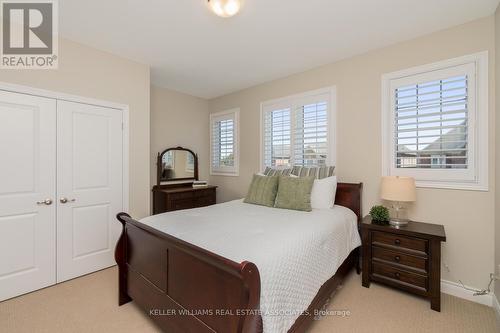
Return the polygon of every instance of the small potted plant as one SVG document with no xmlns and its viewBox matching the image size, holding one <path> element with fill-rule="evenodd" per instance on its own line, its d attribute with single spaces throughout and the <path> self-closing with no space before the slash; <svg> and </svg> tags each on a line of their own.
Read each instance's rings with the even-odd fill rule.
<svg viewBox="0 0 500 333">
<path fill-rule="evenodd" d="M 370 213 L 370 214 L 372 218 L 372 222 L 376 224 L 388 224 L 388 223 L 390 219 L 389 210 L 385 207 L 381 205 L 376 205 L 371 208 Z"/>
</svg>

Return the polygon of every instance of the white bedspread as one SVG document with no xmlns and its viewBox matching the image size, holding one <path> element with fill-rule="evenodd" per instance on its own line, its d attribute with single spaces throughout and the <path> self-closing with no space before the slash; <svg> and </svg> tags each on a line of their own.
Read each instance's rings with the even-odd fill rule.
<svg viewBox="0 0 500 333">
<path fill-rule="evenodd" d="M 241 199 L 225 203 L 202 208 L 171 212 L 144 218 L 141 222 L 186 241 L 213 252 L 239 263 L 246 260 L 255 263 L 259 269 L 261 280 L 261 298 L 260 302 L 265 333 L 277 333 L 286 332 L 300 315 L 310 304 L 320 288 L 336 271 L 352 250 L 361 245 L 360 238 L 357 230 L 356 215 L 346 207 L 336 206 L 331 209 L 316 209 L 311 212 L 304 212 L 266 207 L 243 203 Z"/>
</svg>

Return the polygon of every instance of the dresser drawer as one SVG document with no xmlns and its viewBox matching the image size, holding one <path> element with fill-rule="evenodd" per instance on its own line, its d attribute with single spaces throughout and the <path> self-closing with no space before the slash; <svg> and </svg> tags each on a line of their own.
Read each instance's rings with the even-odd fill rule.
<svg viewBox="0 0 500 333">
<path fill-rule="evenodd" d="M 373 246 L 372 251 L 372 257 L 374 261 L 380 260 L 398 265 L 404 266 L 403 269 L 406 267 L 411 270 L 414 270 L 424 275 L 427 271 L 427 258 L 424 257 L 407 254 L 403 252 L 399 252 L 395 250 L 391 250 L 384 248 Z"/>
<path fill-rule="evenodd" d="M 182 192 L 172 193 L 168 194 L 168 200 L 174 200 L 189 199 L 193 198 L 193 192 L 191 191 L 186 191 Z"/>
<path fill-rule="evenodd" d="M 169 209 L 170 211 L 181 210 L 187 209 L 194 208 L 193 198 L 181 198 L 183 199 L 179 199 L 171 200 L 170 202 Z"/>
<path fill-rule="evenodd" d="M 427 291 L 427 277 L 419 274 L 413 273 L 403 270 L 394 267 L 390 265 L 377 262 L 372 262 L 372 273 L 375 278 L 390 279 L 394 283 L 399 284 L 397 283 L 403 284 L 409 287 L 414 287 L 423 291 Z"/>
<path fill-rule="evenodd" d="M 197 207 L 202 207 L 212 205 L 216 203 L 216 199 L 214 195 L 208 195 L 206 196 L 198 197 L 194 199 L 194 206 Z"/>
<path fill-rule="evenodd" d="M 424 255 L 428 252 L 428 241 L 424 239 L 416 238 L 412 237 L 408 237 L 396 234 L 373 231 L 372 234 L 372 244 L 380 246 L 388 246 L 395 249 L 408 250 Z"/>
<path fill-rule="evenodd" d="M 215 189 L 200 189 L 193 191 L 194 198 L 195 197 L 201 197 L 214 196 L 215 194 Z"/>
</svg>

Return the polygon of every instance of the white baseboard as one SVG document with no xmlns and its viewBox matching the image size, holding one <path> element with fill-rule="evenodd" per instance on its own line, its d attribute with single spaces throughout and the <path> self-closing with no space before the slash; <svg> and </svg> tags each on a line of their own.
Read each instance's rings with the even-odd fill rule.
<svg viewBox="0 0 500 333">
<path fill-rule="evenodd" d="M 447 294 L 454 296 L 474 302 L 492 307 L 494 305 L 493 300 L 497 298 L 492 294 L 483 295 L 477 296 L 473 296 L 473 292 L 466 290 L 458 283 L 453 282 L 444 280 L 441 280 L 441 292 Z"/>
</svg>

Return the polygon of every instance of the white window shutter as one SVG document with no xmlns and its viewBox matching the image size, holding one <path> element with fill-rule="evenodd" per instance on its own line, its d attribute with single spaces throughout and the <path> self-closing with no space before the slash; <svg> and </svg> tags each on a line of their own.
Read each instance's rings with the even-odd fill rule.
<svg viewBox="0 0 500 333">
<path fill-rule="evenodd" d="M 394 139 L 396 156 L 395 163 L 396 168 L 416 168 L 467 169 L 469 165 L 468 152 L 468 79 L 466 74 L 417 84 L 400 87 L 395 90 L 395 135 Z"/>
<path fill-rule="evenodd" d="M 211 174 L 217 174 L 238 175 L 238 142 L 237 138 L 238 118 L 239 110 L 232 110 L 210 115 L 211 125 L 210 131 L 211 149 L 211 166 Z"/>
<path fill-rule="evenodd" d="M 320 91 L 310 92 L 281 99 L 277 102 L 272 102 L 263 103 L 262 110 L 262 157 L 263 167 L 317 166 L 325 166 L 329 160 L 330 134 L 330 125 L 331 102 L 333 95 L 333 89 L 323 89 Z"/>
<path fill-rule="evenodd" d="M 284 108 L 282 109 L 271 110 L 264 113 L 264 155 L 265 165 L 273 167 L 290 166 L 291 162 L 291 108 Z"/>
<path fill-rule="evenodd" d="M 298 105 L 295 110 L 295 121 L 293 146 L 294 156 L 294 165 L 309 166 L 326 166 L 328 151 L 328 102 L 320 99 L 315 103 L 310 103 L 302 105 Z"/>
</svg>

